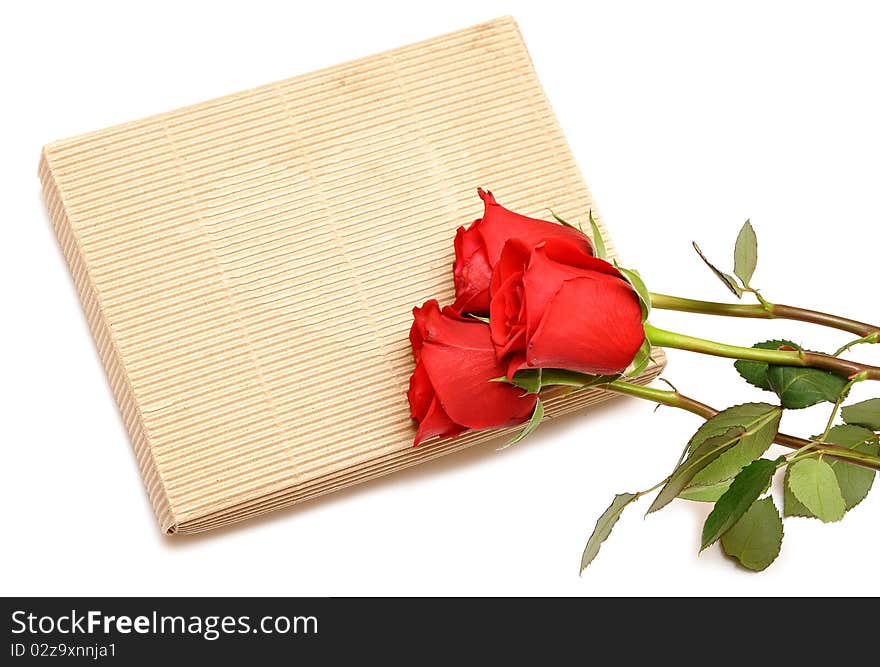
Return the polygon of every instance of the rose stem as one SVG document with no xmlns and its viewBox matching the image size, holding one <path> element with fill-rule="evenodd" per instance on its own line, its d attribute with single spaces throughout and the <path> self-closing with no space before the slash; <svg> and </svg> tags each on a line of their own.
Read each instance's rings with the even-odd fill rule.
<svg viewBox="0 0 880 667">
<path fill-rule="evenodd" d="M 664 405 L 681 409 L 708 419 L 718 414 L 717 410 L 694 399 L 674 391 L 658 389 L 618 380 L 596 387 L 604 390 L 636 397 Z M 880 470 L 880 458 L 869 454 L 829 444 L 818 443 L 782 433 L 778 433 L 774 439 L 775 443 L 795 450 L 807 447 L 822 452 L 839 459 L 844 459 L 857 465 L 875 470 Z"/>
<path fill-rule="evenodd" d="M 845 377 L 850 377 L 864 372 L 864 379 L 880 380 L 880 367 L 863 364 L 822 354 L 798 350 L 769 350 L 739 347 L 677 333 L 657 328 L 646 321 L 645 333 L 652 345 L 690 351 L 727 358 L 757 361 L 776 365 L 819 368 L 834 372 Z"/>
<path fill-rule="evenodd" d="M 655 293 L 650 293 L 652 307 L 667 310 L 747 318 L 796 320 L 825 326 L 852 333 L 864 338 L 873 338 L 872 342 L 880 342 L 880 327 L 827 313 L 791 306 L 766 302 L 762 304 L 731 304 L 690 299 Z"/>
</svg>

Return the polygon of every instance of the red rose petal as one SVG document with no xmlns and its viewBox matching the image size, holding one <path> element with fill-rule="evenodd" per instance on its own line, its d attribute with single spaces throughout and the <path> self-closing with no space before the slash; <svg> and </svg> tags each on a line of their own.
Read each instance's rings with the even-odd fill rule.
<svg viewBox="0 0 880 667">
<path fill-rule="evenodd" d="M 420 308 L 413 308 L 414 322 L 411 329 L 410 336 L 413 349 L 418 359 L 420 350 L 426 342 L 438 341 L 465 347 L 482 346 L 483 334 L 479 327 L 475 328 L 468 325 L 481 324 L 475 320 L 461 316 L 456 309 L 447 306 L 441 310 L 436 299 L 430 299 Z"/>
<path fill-rule="evenodd" d="M 527 360 L 529 367 L 560 368 L 591 374 L 611 374 L 621 372 L 631 363 L 644 339 L 644 332 L 639 301 L 631 287 L 624 281 L 605 274 L 594 274 L 565 281 L 548 303 L 541 321 L 529 341 Z"/>
<path fill-rule="evenodd" d="M 486 257 L 482 238 L 478 230 L 480 219 L 476 219 L 467 229 L 461 226 L 457 229 L 454 241 L 455 259 L 453 265 L 453 273 L 456 296 L 455 307 L 459 312 L 477 312 L 471 310 L 483 308 L 481 312 L 488 312 L 488 285 L 491 278 L 491 268 Z"/>
<path fill-rule="evenodd" d="M 535 396 L 523 397 L 522 390 L 505 383 L 490 381 L 505 374 L 505 369 L 497 363 L 494 350 L 489 339 L 488 328 L 482 325 L 485 336 L 482 348 L 464 348 L 438 343 L 426 343 L 422 351 L 422 359 L 438 398 L 444 410 L 455 423 L 474 429 L 494 428 L 523 422 L 531 415 L 535 404 Z"/>
<path fill-rule="evenodd" d="M 522 301 L 522 272 L 510 274 L 505 283 L 497 291 L 493 290 L 494 295 L 490 304 L 490 329 L 491 339 L 496 349 L 497 356 L 501 358 L 515 348 L 523 348 L 525 344 L 525 326 L 521 323 Z"/>
<path fill-rule="evenodd" d="M 410 379 L 409 388 L 407 394 L 410 406 L 410 417 L 420 421 L 424 419 L 427 414 L 431 404 L 434 399 L 434 391 L 427 373 L 422 363 L 417 363 L 414 371 Z"/>
<path fill-rule="evenodd" d="M 532 336 L 541 322 L 545 309 L 564 281 L 579 277 L 597 275 L 607 275 L 620 278 L 620 274 L 609 262 L 572 250 L 568 245 L 549 242 L 535 248 L 523 278 L 523 284 L 525 295 L 527 335 Z"/>
<path fill-rule="evenodd" d="M 490 191 L 477 190 L 484 203 L 484 214 L 478 227 L 484 242 L 489 263 L 493 266 L 499 261 L 505 243 L 511 239 L 517 239 L 531 247 L 542 241 L 553 239 L 569 244 L 573 250 L 589 255 L 593 253 L 592 245 L 587 237 L 577 230 L 555 223 L 528 217 L 509 210 L 498 204 Z"/>
<path fill-rule="evenodd" d="M 420 421 L 418 430 L 415 436 L 413 445 L 417 446 L 425 440 L 435 436 L 448 437 L 455 437 L 468 429 L 455 423 L 449 417 L 444 411 L 438 399 L 434 397 L 424 418 Z"/>
<path fill-rule="evenodd" d="M 516 351 L 509 355 L 506 366 L 506 378 L 513 378 L 517 371 L 527 367 L 526 356 L 524 352 Z"/>
</svg>

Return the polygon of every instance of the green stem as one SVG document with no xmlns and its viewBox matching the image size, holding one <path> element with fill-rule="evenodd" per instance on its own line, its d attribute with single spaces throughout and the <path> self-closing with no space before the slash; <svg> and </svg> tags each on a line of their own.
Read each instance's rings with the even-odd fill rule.
<svg viewBox="0 0 880 667">
<path fill-rule="evenodd" d="M 649 494 L 654 491 L 666 484 L 669 481 L 670 477 L 667 477 L 657 483 L 653 486 L 647 489 L 638 492 L 634 494 L 636 496 L 632 500 L 637 500 L 644 496 Z"/>
<path fill-rule="evenodd" d="M 650 293 L 651 306 L 658 309 L 746 318 L 796 320 L 825 326 L 853 333 L 864 338 L 859 342 L 878 342 L 880 338 L 880 327 L 827 313 L 781 304 L 773 304 L 762 299 L 762 304 L 731 304 L 690 299 L 655 293 Z M 874 341 L 866 340 L 874 335 Z"/>
<path fill-rule="evenodd" d="M 681 394 L 676 391 L 664 390 L 623 381 L 617 380 L 596 387 L 604 390 L 639 398 L 663 405 L 678 408 L 696 414 L 705 419 L 709 419 L 718 414 L 717 410 L 696 400 Z M 778 444 L 795 450 L 810 449 L 880 472 L 880 457 L 830 444 L 814 442 L 779 432 L 773 441 Z"/>
<path fill-rule="evenodd" d="M 801 450 L 804 452 L 799 451 L 789 458 L 781 462 L 777 465 L 777 469 L 787 465 L 790 466 L 800 461 L 808 458 L 819 457 L 823 455 L 821 451 L 816 450 L 806 451 Z"/>
<path fill-rule="evenodd" d="M 821 442 L 825 442 L 829 435 L 832 428 L 843 398 L 843 393 L 837 400 L 834 405 L 822 434 L 817 440 Z"/>
<path fill-rule="evenodd" d="M 832 356 L 838 357 L 839 356 L 853 347 L 860 344 L 875 344 L 880 342 L 880 332 L 876 332 L 852 341 L 840 347 Z"/>
<path fill-rule="evenodd" d="M 808 442 L 808 444 L 795 451 L 788 455 L 788 459 L 787 463 L 789 465 L 797 460 L 804 454 L 810 450 L 812 450 L 816 443 L 812 442 Z M 816 452 L 812 451 L 809 453 L 812 454 Z"/>
<path fill-rule="evenodd" d="M 839 394 L 827 421 L 826 426 L 822 434 L 818 439 L 819 442 L 825 442 L 829 435 L 836 417 L 843 401 L 847 396 L 852 387 L 857 383 L 862 381 L 866 378 L 862 375 L 858 375 L 850 380 L 844 387 Z"/>
<path fill-rule="evenodd" d="M 865 373 L 865 379 L 880 380 L 880 367 L 871 366 L 822 354 L 798 350 L 768 350 L 735 346 L 690 336 L 657 328 L 646 321 L 645 333 L 652 345 L 685 350 L 726 358 L 756 361 L 775 365 L 818 368 L 831 371 L 848 378 L 861 373 Z"/>
</svg>

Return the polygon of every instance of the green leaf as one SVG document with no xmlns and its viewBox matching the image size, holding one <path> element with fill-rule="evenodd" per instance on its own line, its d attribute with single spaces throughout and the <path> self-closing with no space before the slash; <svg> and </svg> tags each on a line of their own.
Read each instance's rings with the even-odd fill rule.
<svg viewBox="0 0 880 667">
<path fill-rule="evenodd" d="M 584 234 L 583 230 L 579 223 L 577 226 L 569 222 L 558 215 L 551 209 L 548 209 L 555 220 L 564 226 L 568 227 Z"/>
<path fill-rule="evenodd" d="M 599 518 L 593 532 L 588 540 L 582 556 L 580 569 L 581 574 L 596 557 L 603 542 L 607 539 L 618 520 L 623 510 L 639 496 L 628 492 L 616 495 L 611 504 Z"/>
<path fill-rule="evenodd" d="M 844 421 L 848 424 L 863 426 L 874 431 L 880 431 L 880 398 L 873 398 L 843 408 L 841 414 Z"/>
<path fill-rule="evenodd" d="M 708 260 L 699 247 L 696 242 L 693 242 L 693 247 L 704 262 L 721 281 L 737 298 L 742 298 L 743 290 L 734 277 L 719 270 Z"/>
<path fill-rule="evenodd" d="M 725 553 L 739 561 L 742 566 L 753 571 L 761 571 L 767 568 L 776 558 L 780 552 L 783 535 L 782 520 L 772 498 L 768 497 L 754 502 L 748 510 L 721 538 L 722 546 Z"/>
<path fill-rule="evenodd" d="M 601 259 L 607 259 L 607 250 L 601 233 L 590 209 L 589 214 L 589 219 L 591 226 L 593 239 L 592 237 L 595 256 Z"/>
<path fill-rule="evenodd" d="M 656 497 L 648 510 L 649 513 L 659 510 L 670 502 L 683 491 L 697 473 L 715 460 L 723 453 L 739 442 L 742 436 L 747 431 L 741 426 L 734 426 L 723 434 L 707 438 L 695 449 L 688 456 L 673 472 L 667 482 Z"/>
<path fill-rule="evenodd" d="M 642 322 L 647 321 L 651 308 L 651 301 L 649 292 L 645 284 L 638 271 L 631 269 L 627 269 L 618 265 L 616 267 L 631 285 L 636 293 L 639 299 L 642 312 Z"/>
<path fill-rule="evenodd" d="M 808 407 L 823 401 L 835 402 L 848 383 L 846 379 L 834 373 L 825 370 L 772 365 L 762 362 L 739 360 L 733 364 L 741 376 L 752 385 L 765 390 L 772 391 L 778 395 L 783 406 L 788 409 L 798 409 Z M 797 350 L 802 349 L 798 344 L 785 340 L 773 340 L 756 344 L 752 348 L 761 349 L 777 349 L 784 346 Z"/>
<path fill-rule="evenodd" d="M 785 517 L 799 517 L 816 518 L 814 514 L 799 501 L 790 488 L 790 476 L 791 466 L 787 466 L 783 481 L 783 513 Z"/>
<path fill-rule="evenodd" d="M 626 374 L 627 377 L 635 377 L 642 373 L 651 361 L 651 357 L 652 347 L 649 341 L 646 337 L 633 360 L 630 366 L 630 370 Z"/>
<path fill-rule="evenodd" d="M 723 481 L 707 485 L 692 485 L 683 490 L 679 495 L 680 498 L 687 500 L 701 502 L 716 502 L 728 489 L 733 479 L 728 479 Z"/>
<path fill-rule="evenodd" d="M 750 287 L 750 281 L 753 275 L 757 265 L 758 250 L 757 237 L 748 219 L 741 229 L 737 238 L 734 251 L 734 273 L 742 282 L 746 287 Z"/>
<path fill-rule="evenodd" d="M 827 462 L 834 471 L 847 511 L 860 503 L 871 490 L 875 476 L 875 471 L 842 460 L 828 457 Z M 830 430 L 827 441 L 842 447 L 874 455 L 880 455 L 880 446 L 877 442 L 877 437 L 873 432 L 860 426 L 846 425 L 838 425 Z M 784 512 L 786 516 L 795 516 L 816 518 L 814 514 L 796 498 L 790 487 L 789 478 L 791 472 L 788 468 L 784 481 Z"/>
<path fill-rule="evenodd" d="M 824 522 L 840 521 L 846 511 L 846 507 L 837 478 L 832 467 L 824 460 L 820 458 L 808 458 L 797 462 L 790 466 L 788 477 L 789 488 L 797 500 L 814 515 Z"/>
<path fill-rule="evenodd" d="M 845 504 L 846 512 L 860 503 L 866 498 L 874 483 L 875 471 L 867 468 L 839 460 L 828 460 L 835 473 Z M 876 455 L 880 454 L 880 449 L 875 445 L 866 444 L 853 449 Z"/>
<path fill-rule="evenodd" d="M 507 448 L 519 442 L 536 430 L 540 424 L 544 416 L 544 407 L 541 400 L 537 399 L 533 413 L 529 421 L 523 429 L 513 438 L 507 443 L 498 449 L 499 451 Z"/>
<path fill-rule="evenodd" d="M 759 459 L 752 462 L 740 471 L 734 479 L 726 493 L 718 500 L 703 526 L 701 551 L 710 546 L 735 525 L 762 493 L 772 479 L 778 463 L 767 459 Z"/>
<path fill-rule="evenodd" d="M 829 432 L 826 442 L 850 449 L 855 449 L 861 451 L 870 451 L 860 446 L 875 446 L 877 442 L 877 435 L 871 430 L 862 426 L 852 425 L 835 425 Z M 818 439 L 818 436 L 813 438 Z"/>
<path fill-rule="evenodd" d="M 746 360 L 737 360 L 734 365 L 739 374 L 749 383 L 763 390 L 772 391 L 767 374 L 770 365 L 765 362 L 761 362 Z M 798 345 L 791 341 L 781 339 L 779 340 L 771 340 L 758 343 L 752 346 L 753 349 L 760 349 L 777 350 L 782 346 L 786 346 L 795 349 L 800 349 Z"/>
<path fill-rule="evenodd" d="M 480 321 L 486 324 L 490 324 L 490 319 L 487 317 L 481 316 L 471 313 L 467 315 L 473 319 Z"/>
<path fill-rule="evenodd" d="M 678 496 L 682 499 L 701 502 L 715 502 L 722 497 L 729 488 L 734 479 L 730 478 L 710 485 L 695 485 L 687 488 Z M 769 485 L 765 488 L 765 492 L 769 490 Z"/>
<path fill-rule="evenodd" d="M 764 403 L 747 403 L 723 410 L 700 426 L 689 443 L 689 451 L 693 452 L 705 439 L 726 433 L 733 427 L 740 427 L 746 430 L 737 443 L 695 475 L 690 486 L 707 486 L 731 479 L 746 465 L 763 455 L 772 442 L 777 432 L 782 411 L 779 407 Z"/>
<path fill-rule="evenodd" d="M 799 409 L 808 407 L 824 401 L 834 403 L 845 389 L 847 385 L 847 379 L 832 372 L 811 368 L 803 368 L 771 365 L 768 369 L 767 375 L 771 388 L 779 397 L 784 408 L 791 409 Z"/>
</svg>

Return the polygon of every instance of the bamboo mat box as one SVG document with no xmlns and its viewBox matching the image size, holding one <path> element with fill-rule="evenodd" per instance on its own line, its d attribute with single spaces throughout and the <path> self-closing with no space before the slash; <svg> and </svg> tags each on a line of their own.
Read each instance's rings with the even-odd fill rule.
<svg viewBox="0 0 880 667">
<path fill-rule="evenodd" d="M 545 219 L 551 206 L 565 217 L 580 218 L 596 208 L 536 76 L 515 21 L 503 18 L 444 36 L 159 115 L 50 144 L 43 148 L 39 169 L 45 200 L 138 460 L 161 529 L 169 534 L 203 531 L 283 507 L 392 472 L 498 436 L 484 432 L 412 447 L 413 432 L 405 392 L 413 366 L 408 339 L 412 307 L 432 297 L 451 303 L 454 229 L 482 215 L 476 186 L 490 187 L 507 208 Z M 548 400 L 548 417 L 578 411 L 606 397 L 598 390 Z M 651 380 L 661 371 L 662 354 L 639 380 Z M 614 251 L 600 218 L 598 224 L 613 257 Z"/>
</svg>

